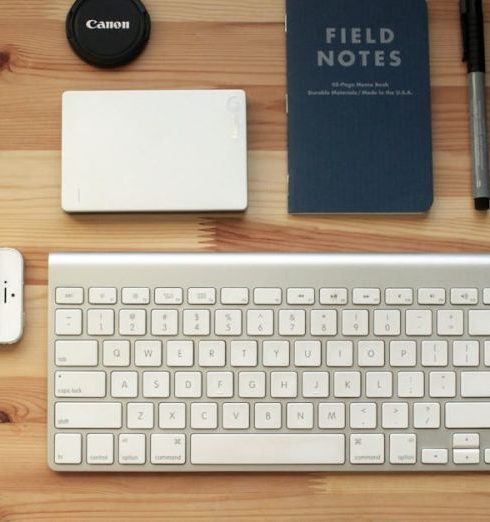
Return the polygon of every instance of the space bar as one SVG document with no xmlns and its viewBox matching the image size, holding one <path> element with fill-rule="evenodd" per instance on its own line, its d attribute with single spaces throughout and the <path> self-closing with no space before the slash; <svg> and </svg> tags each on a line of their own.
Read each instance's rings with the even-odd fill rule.
<svg viewBox="0 0 490 522">
<path fill-rule="evenodd" d="M 191 464 L 242 464 L 246 465 L 275 464 L 343 464 L 345 460 L 345 444 L 344 435 L 340 434 L 218 434 L 214 435 L 191 435 Z"/>
</svg>

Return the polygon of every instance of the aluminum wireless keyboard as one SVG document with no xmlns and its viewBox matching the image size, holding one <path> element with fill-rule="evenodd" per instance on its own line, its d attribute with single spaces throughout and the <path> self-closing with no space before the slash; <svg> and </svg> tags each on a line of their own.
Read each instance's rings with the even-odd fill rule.
<svg viewBox="0 0 490 522">
<path fill-rule="evenodd" d="M 325 255 L 303 254 L 53 254 L 49 260 L 48 463 L 56 471 L 303 471 L 435 471 L 490 470 L 490 255 Z"/>
</svg>

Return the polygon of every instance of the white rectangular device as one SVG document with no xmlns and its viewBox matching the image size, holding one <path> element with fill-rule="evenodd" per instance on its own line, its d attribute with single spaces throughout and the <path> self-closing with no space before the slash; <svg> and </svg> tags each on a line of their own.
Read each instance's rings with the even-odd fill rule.
<svg viewBox="0 0 490 522">
<path fill-rule="evenodd" d="M 49 261 L 48 464 L 56 471 L 136 471 L 140 472 L 227 471 L 490 471 L 490 255 L 158 254 L 54 254 Z"/>
<path fill-rule="evenodd" d="M 181 90 L 177 91 L 66 91 L 63 96 L 62 163 L 62 208 L 68 212 L 139 212 L 244 211 L 247 206 L 247 150 L 246 95 L 242 90 Z"/>
<path fill-rule="evenodd" d="M 16 250 L 9 248 L 0 248 L 0 345 L 5 344 L 13 344 L 20 340 L 23 334 L 24 318 L 23 293 L 24 291 L 24 263 L 22 255 Z"/>
</svg>

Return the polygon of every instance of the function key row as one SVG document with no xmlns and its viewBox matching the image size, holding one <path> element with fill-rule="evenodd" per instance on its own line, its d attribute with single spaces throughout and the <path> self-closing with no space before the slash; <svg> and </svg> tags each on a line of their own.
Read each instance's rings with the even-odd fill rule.
<svg viewBox="0 0 490 522">
<path fill-rule="evenodd" d="M 316 291 L 312 288 L 290 288 L 285 292 L 279 288 L 256 288 L 251 291 L 254 305 L 282 305 L 284 299 L 288 305 L 314 305 L 316 301 Z M 215 288 L 188 288 L 187 293 L 187 305 L 213 305 L 217 303 L 219 295 L 221 305 L 248 305 L 250 301 L 250 292 L 248 288 L 223 288 L 218 292 Z M 345 288 L 322 288 L 319 292 L 319 303 L 323 305 L 340 306 L 349 304 L 349 291 Z M 440 288 L 421 288 L 416 291 L 417 303 L 421 305 L 445 305 L 448 298 L 446 289 Z M 385 290 L 385 304 L 396 306 L 408 306 L 414 304 L 414 290 L 409 288 L 391 288 Z M 88 303 L 92 305 L 113 305 L 117 303 L 118 289 L 111 287 L 105 288 L 90 288 L 88 292 Z M 151 301 L 151 289 L 143 288 L 122 288 L 121 293 L 121 303 L 127 305 L 148 305 Z M 184 290 L 180 288 L 155 288 L 154 301 L 156 305 L 180 305 L 184 303 Z M 352 292 L 352 305 L 381 305 L 382 291 L 377 288 L 354 288 Z M 82 305 L 85 300 L 85 292 L 83 288 L 59 287 L 56 291 L 56 305 Z M 479 291 L 475 288 L 452 288 L 449 293 L 450 303 L 454 305 L 477 305 L 479 301 Z M 482 302 L 486 305 L 490 304 L 490 287 L 483 290 Z"/>
</svg>

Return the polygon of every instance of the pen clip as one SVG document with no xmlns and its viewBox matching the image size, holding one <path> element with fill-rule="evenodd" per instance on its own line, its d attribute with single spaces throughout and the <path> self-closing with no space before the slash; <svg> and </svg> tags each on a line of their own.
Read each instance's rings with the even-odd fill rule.
<svg viewBox="0 0 490 522">
<path fill-rule="evenodd" d="M 461 29 L 462 33 L 463 53 L 463 62 L 468 62 L 468 31 L 467 27 L 468 13 L 468 7 L 467 0 L 460 0 L 460 9 Z"/>
</svg>

